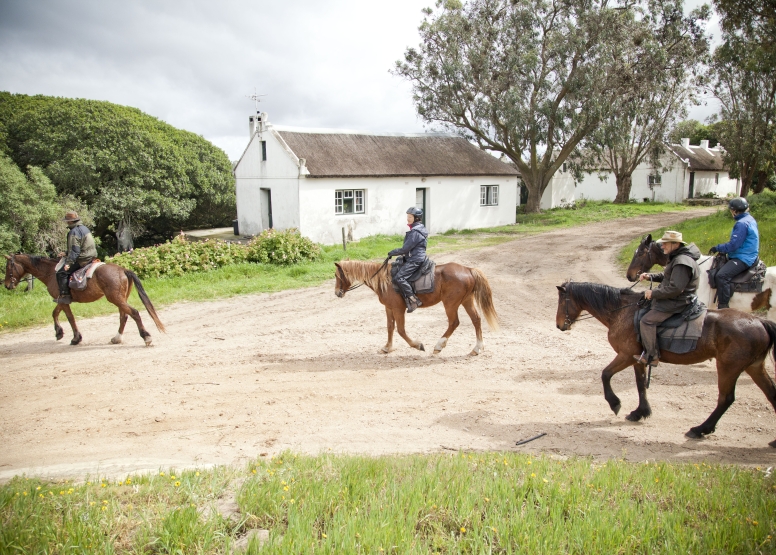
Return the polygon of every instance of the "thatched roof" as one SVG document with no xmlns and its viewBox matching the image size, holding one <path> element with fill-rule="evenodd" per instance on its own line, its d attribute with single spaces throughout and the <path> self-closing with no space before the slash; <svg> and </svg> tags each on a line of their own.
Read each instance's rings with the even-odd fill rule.
<svg viewBox="0 0 776 555">
<path fill-rule="evenodd" d="M 274 128 L 298 158 L 305 158 L 310 178 L 331 177 L 384 177 L 441 176 L 518 176 L 517 170 L 471 144 L 463 138 L 452 135 L 433 134 L 417 135 L 374 135 L 353 133 L 288 131 Z"/>
<path fill-rule="evenodd" d="M 689 160 L 689 169 L 692 171 L 721 171 L 726 169 L 723 163 L 723 155 L 724 151 L 717 147 L 709 149 L 694 145 L 684 146 L 676 144 L 667 145 L 677 156 L 683 160 Z"/>
</svg>

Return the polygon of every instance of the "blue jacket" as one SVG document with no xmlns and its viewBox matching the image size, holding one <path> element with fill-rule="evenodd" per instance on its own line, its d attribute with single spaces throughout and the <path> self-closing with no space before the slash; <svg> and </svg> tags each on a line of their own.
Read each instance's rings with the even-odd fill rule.
<svg viewBox="0 0 776 555">
<path fill-rule="evenodd" d="M 426 256 L 426 252 L 428 232 L 421 222 L 416 222 L 406 234 L 404 240 L 403 247 L 391 250 L 387 255 L 391 256 L 405 255 L 405 262 L 422 262 Z"/>
<path fill-rule="evenodd" d="M 720 244 L 716 246 L 718 252 L 728 254 L 728 258 L 733 258 L 738 259 L 750 266 L 754 263 L 758 256 L 759 252 L 759 233 L 757 224 L 754 218 L 748 212 L 735 216 L 736 222 L 732 231 L 730 241 L 724 244 Z"/>
</svg>

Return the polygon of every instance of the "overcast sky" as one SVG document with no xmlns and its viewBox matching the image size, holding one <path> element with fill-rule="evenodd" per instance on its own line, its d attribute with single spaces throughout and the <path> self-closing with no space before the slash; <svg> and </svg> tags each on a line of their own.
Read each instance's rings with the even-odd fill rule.
<svg viewBox="0 0 776 555">
<path fill-rule="evenodd" d="M 226 151 L 232 161 L 239 157 L 248 140 L 248 116 L 255 111 L 253 102 L 246 97 L 255 91 L 264 95 L 259 110 L 268 112 L 270 121 L 280 125 L 353 129 L 366 131 L 417 132 L 425 130 L 412 105 L 410 84 L 388 73 L 407 48 L 419 44 L 417 28 L 422 19 L 421 8 L 434 5 L 434 0 L 397 0 L 377 2 L 350 0 L 287 0 L 283 2 L 236 0 L 208 1 L 152 0 L 0 0 L 0 91 L 104 100 L 136 107 L 175 126 L 200 134 Z M 693 109 L 691 116 L 702 120 L 716 110 L 713 104 Z"/>
</svg>

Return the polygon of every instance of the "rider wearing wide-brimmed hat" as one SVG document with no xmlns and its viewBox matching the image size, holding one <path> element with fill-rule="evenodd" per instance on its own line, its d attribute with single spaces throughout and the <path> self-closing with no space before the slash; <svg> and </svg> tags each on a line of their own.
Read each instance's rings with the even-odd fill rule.
<svg viewBox="0 0 776 555">
<path fill-rule="evenodd" d="M 638 277 L 642 280 L 650 279 L 661 284 L 656 289 L 645 291 L 645 298 L 652 301 L 651 309 L 642 318 L 640 322 L 641 341 L 644 351 L 641 356 L 634 356 L 639 363 L 657 365 L 659 358 L 657 338 L 657 326 L 673 315 L 681 312 L 694 301 L 700 278 L 700 271 L 697 261 L 702 254 L 695 245 L 684 242 L 681 233 L 676 231 L 666 231 L 661 239 L 657 241 L 663 251 L 670 258 L 662 273 L 643 273 Z"/>
<path fill-rule="evenodd" d="M 733 278 L 749 269 L 758 260 L 759 252 L 759 233 L 757 223 L 748 211 L 749 205 L 745 198 L 738 197 L 730 200 L 728 207 L 736 222 L 731 233 L 730 240 L 726 243 L 716 245 L 710 249 L 709 254 L 723 253 L 727 255 L 727 261 L 723 267 L 719 269 L 715 277 L 719 309 L 729 308 L 729 302 L 732 295 L 731 282 Z"/>
<path fill-rule="evenodd" d="M 60 253 L 60 256 L 66 256 L 65 265 L 56 273 L 60 294 L 56 302 L 63 304 L 70 304 L 72 300 L 70 293 L 69 282 L 70 275 L 77 270 L 91 263 L 97 256 L 96 244 L 89 229 L 81 223 L 79 216 L 74 212 L 67 212 L 64 219 L 69 229 L 67 237 L 67 253 Z"/>
<path fill-rule="evenodd" d="M 407 224 L 410 229 L 406 234 L 402 248 L 392 249 L 388 254 L 389 257 L 403 255 L 405 260 L 394 279 L 404 298 L 408 313 L 412 312 L 422 304 L 413 291 L 408 279 L 426 259 L 426 252 L 428 232 L 422 222 L 423 211 L 415 207 L 410 207 L 407 211 Z"/>
</svg>

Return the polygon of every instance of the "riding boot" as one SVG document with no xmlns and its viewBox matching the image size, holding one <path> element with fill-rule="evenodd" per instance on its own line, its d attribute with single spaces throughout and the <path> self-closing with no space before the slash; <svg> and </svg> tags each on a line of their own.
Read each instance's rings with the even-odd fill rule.
<svg viewBox="0 0 776 555">
<path fill-rule="evenodd" d="M 59 287 L 59 297 L 55 301 L 56 303 L 61 304 L 71 304 L 72 298 L 70 293 L 69 282 L 69 274 L 62 270 L 60 270 L 56 275 L 57 280 Z"/>
<path fill-rule="evenodd" d="M 407 307 L 407 313 L 411 313 L 423 304 L 414 294 L 406 298 L 405 299 L 405 303 Z"/>
</svg>

